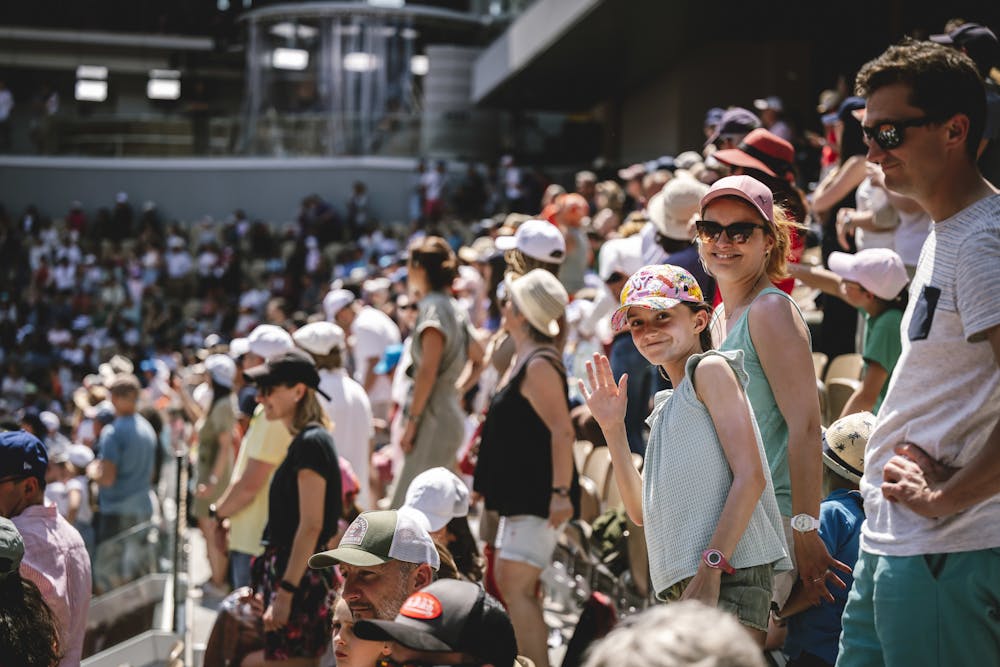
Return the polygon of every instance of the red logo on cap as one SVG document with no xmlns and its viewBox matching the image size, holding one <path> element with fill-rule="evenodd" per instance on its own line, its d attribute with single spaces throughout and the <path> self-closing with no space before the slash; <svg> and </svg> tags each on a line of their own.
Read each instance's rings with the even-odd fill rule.
<svg viewBox="0 0 1000 667">
<path fill-rule="evenodd" d="M 400 611 L 400 615 L 420 620 L 431 620 L 437 618 L 442 615 L 442 608 L 441 604 L 437 598 L 430 594 L 425 592 L 418 592 L 408 597 Z"/>
</svg>

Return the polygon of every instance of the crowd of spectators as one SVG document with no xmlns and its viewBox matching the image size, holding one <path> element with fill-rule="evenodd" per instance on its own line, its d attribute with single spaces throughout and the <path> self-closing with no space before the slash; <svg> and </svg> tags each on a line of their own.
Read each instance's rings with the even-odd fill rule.
<svg viewBox="0 0 1000 667">
<path fill-rule="evenodd" d="M 645 526 L 655 598 L 699 600 L 733 614 L 760 647 L 785 648 L 794 664 L 904 664 L 927 656 L 996 656 L 995 626 L 953 581 L 971 581 L 996 605 L 1000 328 L 997 176 L 988 162 L 1000 129 L 996 37 L 987 28 L 962 23 L 929 41 L 896 45 L 861 69 L 855 97 L 833 89 L 822 94 L 821 180 L 811 193 L 800 177 L 795 135 L 776 96 L 706 113 L 704 145 L 604 174 L 581 170 L 564 188 L 504 157 L 489 179 L 472 166 L 454 188 L 443 164 L 421 165 L 414 181 L 410 225 L 385 225 L 373 218 L 364 184 L 356 184 L 343 214 L 317 194 L 304 197 L 297 221 L 280 229 L 237 210 L 226 221 L 164 222 L 152 201 L 135 210 L 126 192 L 93 213 L 74 201 L 62 216 L 32 205 L 17 218 L 0 209 L 0 485 L 0 511 L 23 535 L 24 604 L 35 604 L 30 581 L 41 591 L 59 635 L 53 654 L 69 665 L 79 660 L 89 591 L 108 588 L 89 568 L 102 546 L 163 514 L 158 479 L 165 461 L 185 455 L 190 471 L 189 518 L 204 534 L 211 576 L 200 588 L 210 598 L 250 585 L 265 639 L 241 664 L 316 664 L 327 650 L 346 666 L 417 659 L 549 666 L 548 632 L 537 587 L 566 521 L 579 515 L 581 490 L 572 445 L 583 438 L 609 448 L 621 500 L 634 523 Z M 856 352 L 864 358 L 862 380 L 824 434 L 811 352 L 833 357 Z M 611 664 L 619 647 L 643 640 L 641 619 L 613 634 L 589 664 Z M 0 546 L 14 554 L 12 529 L 0 523 Z M 821 310 L 822 324 L 807 322 L 801 307 Z M 959 627 L 974 625 L 982 636 L 968 643 Z M 479 515 L 480 541 L 469 528 L 470 508 Z M 0 574 L 3 590 L 19 586 L 6 568 Z M 680 604 L 695 625 L 705 612 Z M 891 600 L 872 593 L 893 586 Z"/>
</svg>

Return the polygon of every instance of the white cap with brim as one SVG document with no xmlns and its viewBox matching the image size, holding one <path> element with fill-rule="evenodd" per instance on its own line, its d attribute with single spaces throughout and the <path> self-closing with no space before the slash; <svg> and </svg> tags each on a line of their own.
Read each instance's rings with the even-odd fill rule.
<svg viewBox="0 0 1000 667">
<path fill-rule="evenodd" d="M 859 283 L 865 290 L 886 301 L 894 301 L 909 282 L 909 276 L 901 258 L 895 251 L 885 248 L 868 248 L 853 254 L 832 251 L 828 260 L 829 268 L 843 279 Z"/>
<path fill-rule="evenodd" d="M 337 289 L 330 292 L 324 297 L 323 304 L 323 308 L 327 319 L 332 321 L 342 309 L 356 300 L 355 293 L 345 289 Z"/>
<path fill-rule="evenodd" d="M 292 337 L 296 345 L 312 355 L 328 355 L 336 348 L 342 350 L 346 344 L 346 335 L 341 327 L 331 322 L 322 321 L 310 323 L 296 330 Z"/>
<path fill-rule="evenodd" d="M 231 357 L 225 354 L 211 354 L 205 360 L 204 365 L 213 382 L 224 387 L 232 388 L 237 369 L 235 363 Z"/>
<path fill-rule="evenodd" d="M 275 325 L 263 324 L 253 329 L 247 338 L 248 342 L 249 352 L 266 359 L 288 351 L 294 348 L 294 343 L 289 333 L 282 328 Z"/>
<path fill-rule="evenodd" d="M 545 220 L 535 219 L 530 219 L 521 223 L 513 236 L 501 236 L 496 238 L 494 242 L 496 248 L 503 251 L 517 249 L 527 256 L 540 261 L 559 264 L 563 263 L 566 257 L 566 249 L 565 240 L 560 230 L 554 225 Z"/>
<path fill-rule="evenodd" d="M 365 512 L 356 517 L 345 532 L 337 548 L 315 554 L 308 561 L 309 566 L 315 569 L 329 567 L 341 563 L 359 567 L 373 567 L 395 560 L 419 564 L 426 563 L 434 570 L 439 570 L 440 559 L 436 546 L 426 529 L 409 513 L 388 510 Z"/>
<path fill-rule="evenodd" d="M 403 509 L 409 509 L 425 518 L 427 522 L 425 526 L 429 532 L 435 532 L 443 528 L 454 518 L 467 516 L 470 502 L 469 491 L 465 483 L 455 474 L 443 467 L 435 467 L 421 473 L 414 478 L 407 489 Z"/>
</svg>

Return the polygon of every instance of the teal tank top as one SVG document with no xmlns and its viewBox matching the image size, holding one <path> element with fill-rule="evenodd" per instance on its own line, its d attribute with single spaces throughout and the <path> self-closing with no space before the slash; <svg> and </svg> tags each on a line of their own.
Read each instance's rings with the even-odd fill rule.
<svg viewBox="0 0 1000 667">
<path fill-rule="evenodd" d="M 787 424 L 777 404 L 771 387 L 765 374 L 750 334 L 748 317 L 755 301 L 765 294 L 778 294 L 790 301 L 801 319 L 802 315 L 798 305 L 784 292 L 771 286 L 761 291 L 739 317 L 720 346 L 720 351 L 742 350 L 744 354 L 744 369 L 750 379 L 745 389 L 758 424 L 772 478 L 774 491 L 782 516 L 791 516 L 791 487 L 788 463 L 788 446 L 789 432 Z M 717 320 L 720 311 L 716 311 Z"/>
</svg>

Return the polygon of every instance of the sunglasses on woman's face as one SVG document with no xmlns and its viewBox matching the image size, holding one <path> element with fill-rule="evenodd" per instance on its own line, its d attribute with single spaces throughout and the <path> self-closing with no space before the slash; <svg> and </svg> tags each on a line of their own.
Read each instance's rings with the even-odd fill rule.
<svg viewBox="0 0 1000 667">
<path fill-rule="evenodd" d="M 926 116 L 918 118 L 895 121 L 884 121 L 872 126 L 861 126 L 866 142 L 874 142 L 884 150 L 896 149 L 903 143 L 906 129 L 913 127 L 921 127 L 938 121 Z"/>
<path fill-rule="evenodd" d="M 698 236 L 702 242 L 717 242 L 724 232 L 730 241 L 736 244 L 746 244 L 754 232 L 758 228 L 764 229 L 762 225 L 752 222 L 737 222 L 725 225 L 712 221 L 700 220 L 695 223 Z"/>
</svg>

